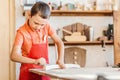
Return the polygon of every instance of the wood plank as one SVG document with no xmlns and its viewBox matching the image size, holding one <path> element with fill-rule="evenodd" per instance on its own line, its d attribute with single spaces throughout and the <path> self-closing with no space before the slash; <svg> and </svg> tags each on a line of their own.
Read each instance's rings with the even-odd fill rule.
<svg viewBox="0 0 120 80">
<path fill-rule="evenodd" d="M 113 15 L 113 11 L 109 10 L 97 11 L 98 10 L 94 11 L 82 11 L 68 10 L 52 10 L 51 13 L 52 16 L 112 16 Z"/>
<path fill-rule="evenodd" d="M 52 10 L 51 12 L 51 16 L 112 16 L 113 15 L 113 11 L 111 10 L 104 10 L 100 11 L 102 10 L 98 11 L 97 10 L 95 11 L 83 11 L 69 10 Z M 23 13 L 23 16 L 25 16 L 25 12 L 26 12 L 25 10 Z M 28 11 L 30 10 L 26 10 Z"/>
<path fill-rule="evenodd" d="M 77 42 L 71 42 L 63 41 L 64 43 L 64 45 L 102 45 L 102 42 L 100 41 L 89 41 Z M 108 45 L 113 45 L 113 41 L 105 41 L 105 44 Z M 53 42 L 49 42 L 50 47 L 51 46 L 54 46 L 54 43 Z"/>
<path fill-rule="evenodd" d="M 1 20 L 0 18 L 0 80 L 9 80 L 9 76 L 10 78 L 9 73 L 9 0 L 3 0 L 0 4 L 0 11 L 1 11 L 0 16 Z"/>
<path fill-rule="evenodd" d="M 15 27 L 15 0 L 10 0 L 9 3 L 10 1 L 9 5 L 10 3 L 9 7 L 10 5 L 9 9 L 10 17 L 9 15 L 10 19 L 10 24 L 9 27 L 10 25 L 9 36 L 10 36 L 9 45 L 10 53 L 12 49 L 15 36 L 15 30 L 16 32 Z M 16 66 L 14 62 L 10 61 L 10 65 L 9 63 L 10 67 L 9 69 L 11 69 L 9 71 L 11 72 L 9 73 L 10 79 L 8 80 L 16 80 Z"/>
<path fill-rule="evenodd" d="M 113 17 L 114 21 L 113 19 L 114 23 L 114 63 L 116 64 L 120 63 L 120 44 L 119 46 L 120 42 L 120 11 L 115 11 L 114 14 L 114 19 Z"/>
</svg>

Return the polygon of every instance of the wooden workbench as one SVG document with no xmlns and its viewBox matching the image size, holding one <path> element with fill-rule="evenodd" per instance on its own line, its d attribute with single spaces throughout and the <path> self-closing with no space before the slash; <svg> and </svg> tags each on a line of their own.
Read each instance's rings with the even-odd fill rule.
<svg viewBox="0 0 120 80">
<path fill-rule="evenodd" d="M 105 77 L 103 78 L 106 78 L 108 80 L 120 80 L 120 69 L 118 68 L 111 68 L 105 67 L 107 68 L 75 68 L 61 69 L 45 70 L 47 71 L 43 70 L 37 69 L 30 69 L 30 73 L 31 72 L 41 75 L 45 75 L 50 76 L 51 80 L 97 80 L 98 75 L 101 75 Z"/>
</svg>

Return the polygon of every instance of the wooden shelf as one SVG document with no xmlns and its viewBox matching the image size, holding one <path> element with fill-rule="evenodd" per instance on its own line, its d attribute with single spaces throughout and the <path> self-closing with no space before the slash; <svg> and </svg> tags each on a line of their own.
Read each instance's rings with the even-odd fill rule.
<svg viewBox="0 0 120 80">
<path fill-rule="evenodd" d="M 101 10 L 87 11 L 73 10 L 52 10 L 51 12 L 51 16 L 113 16 L 113 11 L 111 10 Z M 27 4 L 23 6 L 23 11 L 24 9 L 23 16 L 24 16 L 25 11 L 29 11 L 30 10 L 32 6 L 31 5 L 33 4 Z"/>
<path fill-rule="evenodd" d="M 89 41 L 79 42 L 71 42 L 63 41 L 64 43 L 64 45 L 101 45 L 103 43 L 100 41 L 91 41 L 93 42 Z M 108 45 L 113 45 L 113 41 L 105 41 L 105 44 Z M 51 46 L 56 45 L 52 42 L 49 42 L 50 47 Z"/>
<path fill-rule="evenodd" d="M 113 11 L 112 10 L 108 10 L 96 11 L 82 11 L 68 10 L 52 10 L 51 13 L 52 16 L 112 16 L 113 15 Z"/>
</svg>

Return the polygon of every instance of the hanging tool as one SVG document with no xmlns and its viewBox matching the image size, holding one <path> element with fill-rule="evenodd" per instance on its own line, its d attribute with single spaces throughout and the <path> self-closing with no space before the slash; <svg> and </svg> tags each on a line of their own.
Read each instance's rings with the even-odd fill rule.
<svg viewBox="0 0 120 80">
<path fill-rule="evenodd" d="M 103 51 L 106 51 L 105 46 L 105 41 L 103 40 L 101 40 Z"/>
</svg>

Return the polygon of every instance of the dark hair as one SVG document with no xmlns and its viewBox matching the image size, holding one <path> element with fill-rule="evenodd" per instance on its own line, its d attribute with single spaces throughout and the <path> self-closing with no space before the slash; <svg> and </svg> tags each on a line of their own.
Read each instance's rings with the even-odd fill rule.
<svg viewBox="0 0 120 80">
<path fill-rule="evenodd" d="M 45 19 L 49 18 L 51 13 L 49 5 L 44 2 L 40 1 L 38 2 L 36 2 L 31 9 L 31 17 L 37 14 L 38 12 L 40 16 L 41 17 Z"/>
</svg>

